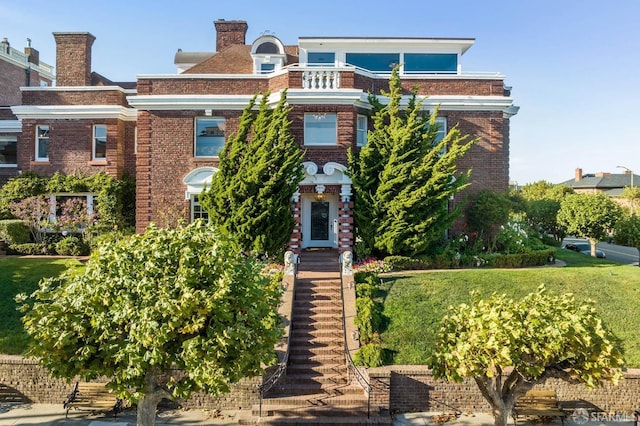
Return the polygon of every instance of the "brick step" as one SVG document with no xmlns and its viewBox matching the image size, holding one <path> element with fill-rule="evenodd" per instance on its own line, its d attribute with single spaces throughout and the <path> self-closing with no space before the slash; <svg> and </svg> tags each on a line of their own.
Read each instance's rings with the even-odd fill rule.
<svg viewBox="0 0 640 426">
<path fill-rule="evenodd" d="M 344 385 L 348 384 L 348 377 L 340 374 L 338 375 L 324 375 L 316 374 L 318 375 L 296 374 L 288 374 L 281 378 L 280 381 L 273 387 L 280 386 L 286 386 L 298 384 L 316 384 L 321 386 L 326 385 Z"/>
<path fill-rule="evenodd" d="M 299 344 L 295 345 L 291 344 L 289 351 L 290 356 L 297 355 L 302 356 L 325 355 L 339 355 L 344 357 L 345 352 L 343 346 L 339 344 L 329 345 L 324 346 L 316 345 Z"/>
<path fill-rule="evenodd" d="M 339 289 L 326 288 L 314 288 L 312 289 L 296 289 L 295 294 L 295 300 L 311 300 L 315 299 L 326 300 L 341 300 L 341 294 Z"/>
<path fill-rule="evenodd" d="M 296 321 L 300 320 L 317 321 L 335 321 L 342 322 L 342 312 L 314 312 L 307 309 L 302 310 L 298 310 L 294 309 L 293 315 L 293 319 Z"/>
<path fill-rule="evenodd" d="M 297 315 L 301 315 L 332 314 L 342 316 L 342 304 L 330 304 L 294 303 L 293 308 L 293 313 L 294 317 Z"/>
<path fill-rule="evenodd" d="M 272 408 L 285 407 L 320 407 L 324 406 L 345 407 L 357 407 L 363 405 L 366 410 L 367 399 L 361 387 L 359 394 L 337 395 L 331 395 L 325 392 L 321 392 L 309 394 L 274 397 L 267 397 L 263 399 L 263 414 L 265 406 Z"/>
<path fill-rule="evenodd" d="M 375 425 L 382 426 L 393 425 L 390 416 L 382 417 L 383 416 L 376 417 L 372 415 L 368 418 L 364 415 L 359 414 L 348 417 L 344 417 L 340 411 L 324 415 L 314 414 L 306 417 L 304 413 L 296 415 L 285 417 L 279 415 L 275 415 L 271 417 L 265 417 L 259 418 L 255 416 L 247 420 L 239 420 L 238 425 L 255 425 L 257 424 L 269 426 L 306 425 L 322 426 L 349 425 Z"/>
<path fill-rule="evenodd" d="M 322 354 L 316 354 L 308 352 L 307 353 L 289 354 L 289 363 L 292 364 L 317 363 L 328 364 L 336 364 L 342 362 L 345 358 L 344 352 L 340 351 L 336 353 Z"/>
<path fill-rule="evenodd" d="M 291 327 L 293 331 L 300 330 L 334 330 L 338 332 L 342 333 L 342 322 L 319 322 L 309 323 L 299 322 L 294 320 Z"/>
<path fill-rule="evenodd" d="M 305 375 L 308 377 L 313 377 L 319 374 L 324 375 L 348 375 L 348 369 L 344 363 L 336 364 L 338 363 L 330 364 L 323 364 L 304 362 L 306 363 L 299 363 L 289 364 L 287 367 L 287 375 Z"/>
<path fill-rule="evenodd" d="M 291 339 L 298 339 L 302 338 L 309 339 L 343 339 L 344 335 L 342 329 L 321 329 L 302 328 L 298 329 L 292 329 Z"/>
<path fill-rule="evenodd" d="M 341 305 L 341 300 L 340 293 L 328 294 L 321 294 L 306 292 L 297 293 L 297 290 L 294 299 L 294 304 L 299 301 L 307 302 L 310 301 L 319 302 L 323 302 L 326 304 L 335 303 Z"/>
<path fill-rule="evenodd" d="M 329 397 L 351 396 L 360 397 L 364 396 L 364 390 L 358 386 L 351 386 L 346 383 L 339 384 L 331 383 L 320 384 L 320 383 L 307 383 L 292 383 L 278 384 L 270 389 L 266 397 L 269 400 L 276 398 L 323 394 Z"/>
</svg>

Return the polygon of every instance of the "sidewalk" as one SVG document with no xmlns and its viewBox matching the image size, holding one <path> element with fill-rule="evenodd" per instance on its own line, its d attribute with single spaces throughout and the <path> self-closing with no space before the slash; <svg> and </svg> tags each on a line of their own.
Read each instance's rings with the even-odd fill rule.
<svg viewBox="0 0 640 426">
<path fill-rule="evenodd" d="M 136 412 L 132 410 L 126 410 L 115 418 L 108 414 L 98 414 L 94 415 L 86 411 L 70 410 L 67 420 L 62 404 L 20 404 L 2 403 L 0 407 L 0 426 L 11 425 L 62 425 L 85 426 L 136 426 Z M 237 419 L 240 414 L 236 412 L 222 413 L 213 413 L 200 410 L 162 410 L 157 414 L 156 425 L 234 425 L 239 423 Z"/>
</svg>

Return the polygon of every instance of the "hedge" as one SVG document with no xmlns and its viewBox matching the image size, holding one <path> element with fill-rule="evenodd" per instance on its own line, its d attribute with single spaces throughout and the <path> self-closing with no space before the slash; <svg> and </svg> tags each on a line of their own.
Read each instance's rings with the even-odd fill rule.
<svg viewBox="0 0 640 426">
<path fill-rule="evenodd" d="M 5 220 L 0 220 L 0 240 L 3 240 L 10 244 L 22 244 L 30 242 L 31 236 L 29 229 L 23 222 L 22 220 L 16 219 L 9 219 Z"/>
</svg>

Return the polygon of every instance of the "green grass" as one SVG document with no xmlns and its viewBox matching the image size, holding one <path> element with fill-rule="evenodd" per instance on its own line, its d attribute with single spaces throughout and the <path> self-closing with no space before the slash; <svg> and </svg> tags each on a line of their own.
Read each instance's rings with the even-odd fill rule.
<svg viewBox="0 0 640 426">
<path fill-rule="evenodd" d="M 448 306 L 471 302 L 470 293 L 475 289 L 484 298 L 495 292 L 517 299 L 535 290 L 541 284 L 545 284 L 548 291 L 556 294 L 569 292 L 575 294 L 577 299 L 591 299 L 595 301 L 597 310 L 607 325 L 624 343 L 626 361 L 630 367 L 640 367 L 640 341 L 636 334 L 640 327 L 640 268 L 636 266 L 621 265 L 558 249 L 558 257 L 568 263 L 566 268 L 537 268 L 517 270 L 482 269 L 419 273 L 405 273 L 383 277 L 384 316 L 388 319 L 385 329 L 381 335 L 384 346 L 394 353 L 393 363 L 398 364 L 424 364 L 431 352 L 436 332 Z"/>
<path fill-rule="evenodd" d="M 21 321 L 22 313 L 17 310 L 17 305 L 15 301 L 15 296 L 20 293 L 30 294 L 36 289 L 41 278 L 55 276 L 66 270 L 68 266 L 81 264 L 78 261 L 71 259 L 32 258 L 0 258 L 0 353 L 9 354 L 21 354 L 25 351 L 30 338 L 25 332 Z"/>
</svg>

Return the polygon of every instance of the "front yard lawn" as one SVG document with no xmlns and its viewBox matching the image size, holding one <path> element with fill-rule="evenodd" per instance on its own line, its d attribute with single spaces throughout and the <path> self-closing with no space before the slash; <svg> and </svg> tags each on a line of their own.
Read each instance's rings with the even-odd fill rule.
<svg viewBox="0 0 640 426">
<path fill-rule="evenodd" d="M 20 293 L 32 294 L 41 278 L 55 276 L 66 270 L 68 266 L 80 265 L 79 261 L 66 258 L 61 259 L 16 257 L 0 258 L 0 353 L 9 354 L 21 354 L 25 351 L 29 337 L 24 331 L 21 319 L 22 313 L 17 310 L 17 305 L 15 301 L 15 296 Z"/>
<path fill-rule="evenodd" d="M 513 298 L 520 298 L 529 293 L 535 291 L 540 284 L 545 284 L 548 291 L 556 294 L 570 292 L 575 294 L 578 299 L 593 299 L 596 303 L 596 308 L 606 324 L 624 342 L 625 358 L 629 367 L 640 367 L 640 340 L 637 333 L 640 328 L 640 268 L 636 266 L 620 265 L 590 258 L 580 254 L 565 256 L 566 250 L 559 250 L 559 256 L 569 264 L 567 268 L 539 268 L 515 270 L 483 269 L 391 274 L 383 276 L 382 295 L 384 299 L 384 314 L 388 321 L 381 336 L 384 347 L 393 351 L 393 364 L 424 364 L 431 353 L 436 332 L 448 306 L 469 303 L 471 290 L 476 290 L 481 298 L 486 298 L 495 292 L 499 294 L 504 293 Z"/>
</svg>

